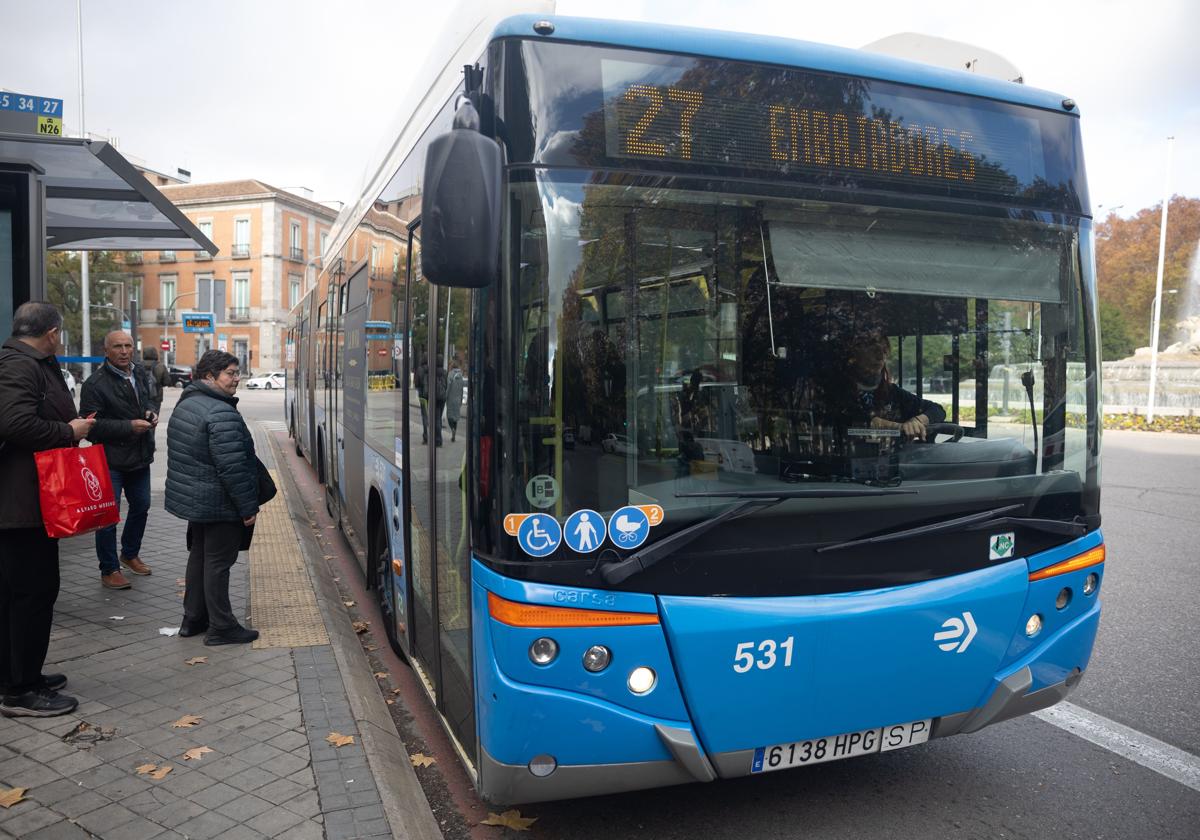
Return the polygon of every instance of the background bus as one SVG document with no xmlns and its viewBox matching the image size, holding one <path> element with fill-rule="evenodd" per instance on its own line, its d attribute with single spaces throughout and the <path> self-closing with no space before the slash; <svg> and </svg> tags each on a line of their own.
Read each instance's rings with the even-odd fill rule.
<svg viewBox="0 0 1200 840">
<path fill-rule="evenodd" d="M 499 802 L 535 801 L 750 774 L 920 743 L 1047 706 L 1068 695 L 1086 669 L 1100 614 L 1099 452 L 1095 299 L 1090 220 L 1076 111 L 1061 95 L 855 52 L 772 38 L 557 17 L 518 16 L 497 23 L 483 43 L 462 45 L 430 90 L 424 94 L 363 197 L 339 218 L 319 284 L 294 312 L 295 360 L 289 368 L 289 421 L 380 600 L 390 640 L 414 664 L 484 797 Z M 444 247 L 460 222 L 450 204 L 433 207 L 429 261 L 421 258 L 439 173 L 423 174 L 430 143 L 449 134 L 503 144 L 504 169 L 455 194 L 464 204 L 495 193 L 502 223 L 495 238 Z M 930 382 L 948 422 L 917 443 L 899 433 L 891 382 L 913 381 L 916 400 Z M 1021 381 L 1022 404 L 988 397 L 999 347 Z M 866 383 L 853 362 L 864 345 L 886 341 L 889 373 Z M 442 271 L 498 246 L 499 270 Z M 460 416 L 468 434 L 448 435 L 450 417 Z"/>
</svg>

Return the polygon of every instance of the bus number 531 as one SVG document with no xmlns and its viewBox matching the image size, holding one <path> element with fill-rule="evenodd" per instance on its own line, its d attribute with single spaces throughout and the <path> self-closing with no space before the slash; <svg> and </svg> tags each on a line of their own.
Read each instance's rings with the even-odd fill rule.
<svg viewBox="0 0 1200 840">
<path fill-rule="evenodd" d="M 737 673 L 745 673 L 756 667 L 761 670 L 767 670 L 773 668 L 781 660 L 777 650 L 783 651 L 782 662 L 783 667 L 790 667 L 792 660 L 794 638 L 790 636 L 780 643 L 769 639 L 758 643 L 752 641 L 739 643 L 736 648 L 733 666 L 733 670 Z"/>
</svg>

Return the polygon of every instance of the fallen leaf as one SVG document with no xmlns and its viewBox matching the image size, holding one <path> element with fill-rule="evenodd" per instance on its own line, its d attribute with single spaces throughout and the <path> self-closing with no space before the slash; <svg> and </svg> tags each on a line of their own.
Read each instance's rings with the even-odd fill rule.
<svg viewBox="0 0 1200 840">
<path fill-rule="evenodd" d="M 208 660 L 206 656 L 197 656 L 185 660 L 185 664 L 190 666 L 194 666 L 200 664 L 207 664 Z"/>
<path fill-rule="evenodd" d="M 334 559 L 332 555 L 325 555 L 324 554 L 323 559 L 327 560 L 331 560 Z"/>
<path fill-rule="evenodd" d="M 6 809 L 24 800 L 24 794 L 29 788 L 18 787 L 9 789 L 5 788 L 0 788 L 0 805 Z"/>
<path fill-rule="evenodd" d="M 144 775 L 156 770 L 158 765 L 152 763 L 148 763 L 138 766 L 135 771 L 139 775 Z"/>
<path fill-rule="evenodd" d="M 402 692 L 400 688 L 394 688 L 390 690 L 393 695 L 398 695 Z"/>
<path fill-rule="evenodd" d="M 390 678 L 390 674 L 387 672 L 380 671 L 382 672 L 376 672 L 372 675 L 377 679 L 385 680 Z"/>
<path fill-rule="evenodd" d="M 366 645 L 368 646 L 364 646 L 364 650 L 368 652 L 371 652 L 376 650 L 378 648 L 374 645 Z"/>
<path fill-rule="evenodd" d="M 394 705 L 395 701 L 391 699 L 387 699 L 386 702 L 387 705 Z"/>
<path fill-rule="evenodd" d="M 204 717 L 186 714 L 178 720 L 172 723 L 172 728 L 190 728 L 199 725 L 202 721 Z"/>
<path fill-rule="evenodd" d="M 370 626 L 369 622 L 363 621 L 355 621 L 352 625 L 356 633 L 360 635 L 367 632 Z"/>
<path fill-rule="evenodd" d="M 184 753 L 183 758 L 186 760 L 200 760 L 207 754 L 214 751 L 206 746 L 201 746 L 191 749 Z"/>
<path fill-rule="evenodd" d="M 348 600 L 343 602 L 345 607 L 354 607 L 356 604 L 356 602 L 352 600 Z"/>
<path fill-rule="evenodd" d="M 417 753 L 410 756 L 410 761 L 414 767 L 427 767 L 436 763 L 436 759 L 430 756 L 427 756 L 421 753 Z"/>
<path fill-rule="evenodd" d="M 355 743 L 355 737 L 351 735 L 343 735 L 335 731 L 331 731 L 325 740 L 336 747 L 350 745 Z"/>
<path fill-rule="evenodd" d="M 522 817 L 519 810 L 513 809 L 498 815 L 489 811 L 488 818 L 482 821 L 482 825 L 499 826 L 509 828 L 516 831 L 528 831 L 530 826 L 539 818 L 526 818 Z"/>
<path fill-rule="evenodd" d="M 172 771 L 173 767 L 170 765 L 163 765 L 153 772 L 149 774 L 150 778 L 157 780 L 162 780 L 166 775 Z"/>
</svg>

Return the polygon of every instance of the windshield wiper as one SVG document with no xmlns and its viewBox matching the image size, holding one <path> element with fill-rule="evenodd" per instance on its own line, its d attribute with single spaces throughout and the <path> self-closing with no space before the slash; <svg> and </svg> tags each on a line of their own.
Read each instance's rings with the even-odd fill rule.
<svg viewBox="0 0 1200 840">
<path fill-rule="evenodd" d="M 1014 504 L 935 523 L 896 531 L 872 537 L 841 542 L 815 549 L 817 554 L 865 545 L 884 543 L 919 536 L 928 535 L 957 530 L 970 526 L 982 527 L 994 525 L 996 518 L 1025 507 L 1021 504 Z"/>
<path fill-rule="evenodd" d="M 600 571 L 605 581 L 610 584 L 619 584 L 634 574 L 644 571 L 722 523 L 735 519 L 757 509 L 769 507 L 788 499 L 875 496 L 897 494 L 916 494 L 916 490 L 897 490 L 885 488 L 851 487 L 847 488 L 799 488 L 780 491 L 721 491 L 675 494 L 680 498 L 731 498 L 744 500 L 713 517 L 686 527 L 620 560 L 603 566 Z"/>
<path fill-rule="evenodd" d="M 838 543 L 816 549 L 820 553 L 864 545 L 884 543 L 907 538 L 960 530 L 974 531 L 1002 527 L 1021 527 L 1045 533 L 1077 537 L 1087 533 L 1090 527 L 1084 522 L 1078 520 L 1066 521 L 1046 518 L 1011 516 L 1005 515 L 1025 506 L 1021 504 L 1015 504 L 941 522 L 878 535 L 874 537 Z"/>
</svg>

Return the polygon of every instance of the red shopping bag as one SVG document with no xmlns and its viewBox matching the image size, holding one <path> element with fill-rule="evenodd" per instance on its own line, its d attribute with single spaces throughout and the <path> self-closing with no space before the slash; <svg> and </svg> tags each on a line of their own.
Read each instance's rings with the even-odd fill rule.
<svg viewBox="0 0 1200 840">
<path fill-rule="evenodd" d="M 63 538 L 87 533 L 115 524 L 119 521 L 119 507 L 112 487 L 106 455 L 102 444 L 79 448 L 61 448 L 34 452 L 39 478 L 40 505 L 45 528 L 49 538 Z"/>
</svg>

